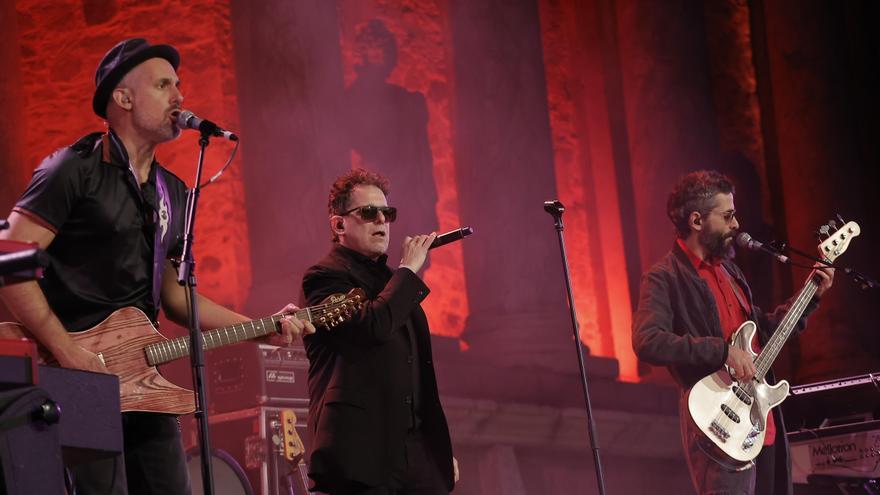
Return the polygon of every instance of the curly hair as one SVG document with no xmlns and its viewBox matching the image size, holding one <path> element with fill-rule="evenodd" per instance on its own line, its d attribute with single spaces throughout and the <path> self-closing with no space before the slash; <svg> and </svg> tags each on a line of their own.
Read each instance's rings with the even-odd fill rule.
<svg viewBox="0 0 880 495">
<path fill-rule="evenodd" d="M 681 178 L 670 193 L 667 200 L 667 215 L 675 227 L 676 233 L 679 237 L 684 238 L 690 233 L 689 222 L 690 214 L 696 211 L 703 216 L 707 215 L 715 205 L 713 200 L 718 193 L 735 194 L 735 189 L 732 180 L 723 174 L 713 171 L 702 170 L 687 174 Z"/>
<path fill-rule="evenodd" d="M 390 194 L 390 184 L 388 179 L 380 174 L 361 168 L 355 168 L 336 179 L 331 187 L 328 202 L 329 215 L 342 215 L 349 207 L 349 203 L 352 191 L 356 186 L 363 185 L 374 186 L 378 188 L 387 196 Z M 338 236 L 334 233 L 333 238 L 333 242 L 338 242 Z"/>
</svg>

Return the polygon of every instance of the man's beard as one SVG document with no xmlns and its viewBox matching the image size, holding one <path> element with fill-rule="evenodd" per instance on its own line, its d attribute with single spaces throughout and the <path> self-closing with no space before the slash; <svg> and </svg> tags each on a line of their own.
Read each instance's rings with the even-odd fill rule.
<svg viewBox="0 0 880 495">
<path fill-rule="evenodd" d="M 700 243 L 704 248 L 708 257 L 721 260 L 730 260 L 734 258 L 735 254 L 733 242 L 725 242 L 729 239 L 732 239 L 736 232 L 732 231 L 727 235 L 716 232 L 711 232 L 707 230 L 702 230 L 699 234 L 698 239 Z"/>
<path fill-rule="evenodd" d="M 138 128 L 140 133 L 145 137 L 156 143 L 161 143 L 171 141 L 177 138 L 181 134 L 181 130 L 178 126 L 173 124 L 167 119 L 157 123 L 147 121 L 147 119 L 140 117 L 135 117 L 135 124 Z"/>
</svg>

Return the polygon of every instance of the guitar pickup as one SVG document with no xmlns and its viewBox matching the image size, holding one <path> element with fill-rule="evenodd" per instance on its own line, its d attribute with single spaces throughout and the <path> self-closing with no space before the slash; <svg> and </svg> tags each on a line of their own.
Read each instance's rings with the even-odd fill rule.
<svg viewBox="0 0 880 495">
<path fill-rule="evenodd" d="M 751 406 L 753 401 L 751 396 L 739 387 L 733 385 L 733 391 L 737 398 L 741 401 L 748 406 Z"/>
<path fill-rule="evenodd" d="M 728 406 L 725 404 L 721 404 L 721 408 L 725 415 L 736 423 L 740 423 L 741 421 L 740 417 Z"/>
</svg>

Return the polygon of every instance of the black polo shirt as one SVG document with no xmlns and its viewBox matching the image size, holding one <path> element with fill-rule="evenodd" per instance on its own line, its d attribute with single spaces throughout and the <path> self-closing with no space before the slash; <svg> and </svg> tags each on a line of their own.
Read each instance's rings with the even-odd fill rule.
<svg viewBox="0 0 880 495">
<path fill-rule="evenodd" d="M 111 131 L 107 134 L 97 133 L 88 135 L 69 147 L 60 149 L 45 159 L 35 171 L 28 187 L 13 210 L 33 219 L 56 234 L 47 251 L 52 261 L 40 283 L 50 306 L 68 331 L 84 330 L 98 323 L 115 310 L 127 306 L 138 307 L 154 320 L 158 314 L 158 291 L 161 286 L 161 268 L 154 274 L 154 255 L 157 245 L 157 232 L 161 233 L 158 247 L 162 261 L 181 252 L 187 188 L 183 182 L 154 161 L 147 182 L 138 186 L 124 147 Z M 157 193 L 157 182 L 168 192 L 163 195 Z"/>
</svg>

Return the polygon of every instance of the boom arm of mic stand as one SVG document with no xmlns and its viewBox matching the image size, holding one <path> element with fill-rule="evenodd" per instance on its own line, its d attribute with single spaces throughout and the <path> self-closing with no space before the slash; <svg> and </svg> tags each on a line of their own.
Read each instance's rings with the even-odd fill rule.
<svg viewBox="0 0 880 495">
<path fill-rule="evenodd" d="M 825 266 L 825 267 L 832 268 L 843 271 L 847 275 L 853 278 L 854 281 L 860 284 L 863 289 L 870 289 L 877 288 L 880 284 L 874 279 L 861 273 L 855 269 L 850 267 L 842 267 L 828 262 L 789 245 L 786 245 L 784 249 Z"/>
</svg>

